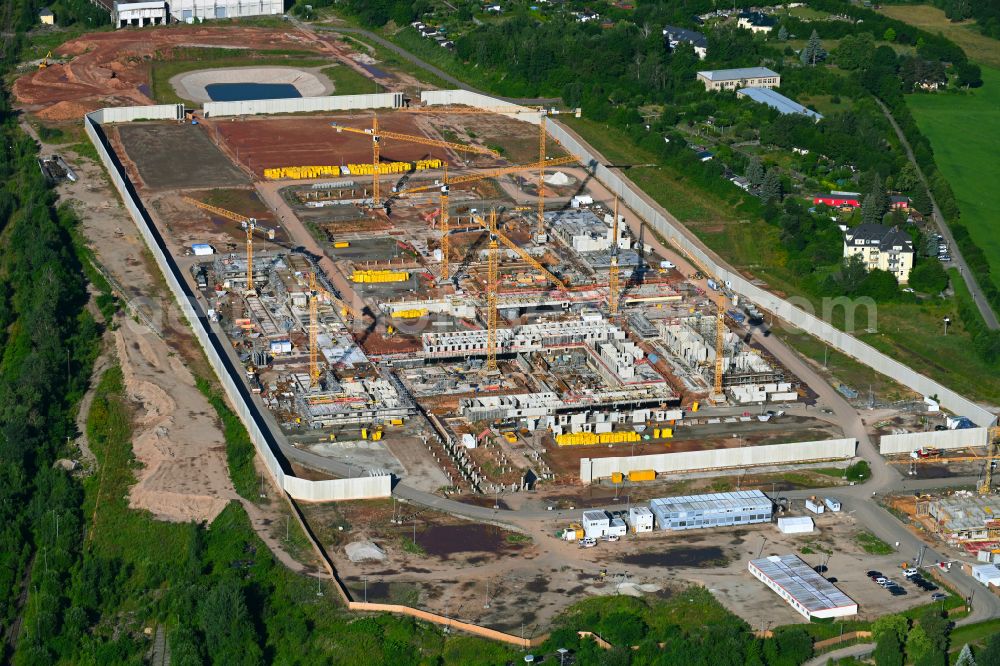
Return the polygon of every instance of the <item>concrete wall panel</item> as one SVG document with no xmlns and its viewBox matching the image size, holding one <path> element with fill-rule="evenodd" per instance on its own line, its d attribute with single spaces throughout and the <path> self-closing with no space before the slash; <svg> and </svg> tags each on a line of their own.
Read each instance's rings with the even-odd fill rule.
<svg viewBox="0 0 1000 666">
<path fill-rule="evenodd" d="M 735 448 L 661 454 L 599 458 L 581 458 L 580 463 L 580 478 L 583 483 L 591 483 L 596 479 L 610 477 L 613 472 L 627 473 L 631 471 L 653 469 L 658 473 L 679 473 L 715 469 L 726 469 L 850 458 L 854 457 L 857 442 L 853 439 L 827 440 Z"/>
<path fill-rule="evenodd" d="M 121 122 L 130 122 L 140 120 L 180 120 L 184 118 L 184 104 L 167 104 L 165 105 L 157 105 L 122 107 L 112 107 L 100 109 L 88 115 L 97 124 Z"/>
<path fill-rule="evenodd" d="M 880 453 L 884 455 L 891 454 L 908 453 L 923 447 L 945 449 L 954 449 L 970 447 L 985 447 L 988 441 L 988 428 L 971 428 L 958 430 L 934 431 L 881 436 L 879 444 Z"/>
<path fill-rule="evenodd" d="M 208 117 L 243 115 L 262 115 L 292 113 L 333 111 L 378 108 L 400 108 L 403 104 L 403 93 L 380 93 L 378 94 L 354 95 L 240 101 L 226 102 L 208 102 L 204 104 L 203 112 Z"/>
</svg>

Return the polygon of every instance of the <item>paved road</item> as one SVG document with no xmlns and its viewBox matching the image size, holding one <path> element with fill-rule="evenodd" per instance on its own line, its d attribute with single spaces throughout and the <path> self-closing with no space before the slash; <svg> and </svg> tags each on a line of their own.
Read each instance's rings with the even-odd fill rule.
<svg viewBox="0 0 1000 666">
<path fill-rule="evenodd" d="M 957 266 L 970 292 L 988 327 L 994 330 L 1000 329 L 1000 322 L 983 293 L 974 274 L 969 268 L 937 204 L 924 173 L 916 160 L 909 142 L 888 108 L 877 96 L 875 99 L 895 131 L 911 163 L 916 169 L 919 179 L 928 192 L 932 206 L 932 216 L 941 234 L 947 243 L 953 259 L 951 263 Z"/>
</svg>

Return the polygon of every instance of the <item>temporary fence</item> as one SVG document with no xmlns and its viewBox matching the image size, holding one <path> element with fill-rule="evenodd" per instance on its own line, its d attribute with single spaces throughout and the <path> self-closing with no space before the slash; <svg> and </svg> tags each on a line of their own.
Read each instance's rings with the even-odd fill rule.
<svg viewBox="0 0 1000 666">
<path fill-rule="evenodd" d="M 752 283 L 727 265 L 676 219 L 651 199 L 626 177 L 604 165 L 606 160 L 574 133 L 556 121 L 550 120 L 546 125 L 547 134 L 592 170 L 595 177 L 617 195 L 622 202 L 650 224 L 673 246 L 712 272 L 717 280 L 726 284 L 737 294 L 792 325 L 820 339 L 849 356 L 925 396 L 935 395 L 942 406 L 955 413 L 966 416 L 980 426 L 993 425 L 997 419 L 995 414 L 947 387 L 894 359 L 810 313 Z M 510 107 L 502 100 L 467 91 L 452 90 L 421 94 L 421 99 L 428 104 L 464 104 L 484 109 Z"/>
<path fill-rule="evenodd" d="M 828 460 L 840 460 L 852 458 L 856 453 L 857 440 L 840 439 L 721 449 L 631 456 L 620 456 L 600 458 L 580 458 L 580 480 L 587 485 L 596 479 L 609 478 L 616 472 L 626 474 L 636 471 L 653 469 L 657 473 L 678 473 L 779 465 Z"/>
</svg>

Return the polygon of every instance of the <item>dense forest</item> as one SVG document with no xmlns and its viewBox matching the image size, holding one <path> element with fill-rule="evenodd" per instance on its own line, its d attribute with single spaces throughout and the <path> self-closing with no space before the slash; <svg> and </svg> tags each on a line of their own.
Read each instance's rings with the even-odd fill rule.
<svg viewBox="0 0 1000 666">
<path fill-rule="evenodd" d="M 67 442 L 75 436 L 74 410 L 88 383 L 91 365 L 97 353 L 100 327 L 84 308 L 87 294 L 83 268 L 72 237 L 76 220 L 68 209 L 55 209 L 54 198 L 37 166 L 37 147 L 19 128 L 6 91 L 0 94 L 0 326 L 0 510 L 0 622 L 5 638 L 30 606 L 38 611 L 37 621 L 58 623 L 58 618 L 47 615 L 64 593 L 65 575 L 78 555 L 83 527 L 80 486 L 54 461 L 67 453 Z M 4 74 L 10 71 L 24 42 L 22 27 L 32 16 L 21 3 L 4 3 L 0 16 L 5 35 L 0 56 L 0 68 Z M 0 648 L 0 662 L 11 660 L 7 641 Z M 35 645 L 18 646 L 26 654 L 35 653 Z"/>
</svg>

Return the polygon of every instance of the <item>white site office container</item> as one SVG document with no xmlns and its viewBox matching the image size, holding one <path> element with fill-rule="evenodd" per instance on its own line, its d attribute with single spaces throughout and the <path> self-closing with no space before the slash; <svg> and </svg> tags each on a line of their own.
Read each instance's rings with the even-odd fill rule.
<svg viewBox="0 0 1000 666">
<path fill-rule="evenodd" d="M 589 510 L 583 512 L 582 523 L 585 535 L 584 537 L 598 539 L 607 536 L 610 528 L 610 518 L 607 513 L 601 510 Z"/>
<path fill-rule="evenodd" d="M 628 521 L 634 533 L 638 533 L 651 532 L 654 527 L 654 517 L 652 511 L 647 507 L 633 507 L 629 509 L 629 516 Z"/>
<path fill-rule="evenodd" d="M 841 510 L 842 506 L 840 501 L 833 498 L 828 497 L 823 500 L 825 505 L 830 511 L 834 512 L 838 512 Z"/>
<path fill-rule="evenodd" d="M 214 254 L 214 250 L 211 245 L 201 243 L 191 245 L 194 256 L 205 256 Z"/>
<path fill-rule="evenodd" d="M 790 516 L 788 517 L 779 517 L 777 520 L 777 527 L 781 533 L 786 534 L 811 533 L 814 529 L 814 523 L 811 517 L 805 516 Z"/>
<path fill-rule="evenodd" d="M 608 536 L 622 537 L 626 536 L 628 529 L 626 523 L 622 518 L 615 518 L 611 519 L 608 530 Z"/>
<path fill-rule="evenodd" d="M 805 500 L 805 508 L 813 513 L 820 514 L 824 513 L 825 508 L 824 504 L 820 501 L 814 498 L 809 498 Z"/>
</svg>

